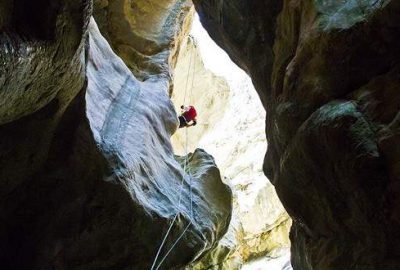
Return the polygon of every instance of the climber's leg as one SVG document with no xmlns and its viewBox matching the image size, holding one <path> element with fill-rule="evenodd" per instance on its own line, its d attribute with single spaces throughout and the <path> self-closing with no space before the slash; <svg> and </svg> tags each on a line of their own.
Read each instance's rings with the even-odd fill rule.
<svg viewBox="0 0 400 270">
<path fill-rule="evenodd" d="M 182 128 L 187 126 L 187 124 L 186 120 L 183 116 L 179 116 L 179 121 L 180 125 L 179 123 L 179 128 Z"/>
</svg>

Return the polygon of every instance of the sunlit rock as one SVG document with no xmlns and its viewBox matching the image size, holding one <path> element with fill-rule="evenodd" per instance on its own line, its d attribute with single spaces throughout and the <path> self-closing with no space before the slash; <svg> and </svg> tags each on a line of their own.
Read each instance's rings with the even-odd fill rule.
<svg viewBox="0 0 400 270">
<path fill-rule="evenodd" d="M 264 176 L 262 170 L 262 161 L 267 145 L 264 133 L 264 121 L 265 113 L 248 76 L 231 62 L 226 55 L 210 39 L 195 19 L 192 32 L 195 41 L 189 39 L 188 45 L 180 55 L 175 69 L 174 88 L 172 98 L 177 107 L 182 103 L 195 105 L 199 113 L 198 124 L 194 127 L 179 130 L 173 137 L 174 150 L 179 152 L 190 151 L 197 146 L 204 148 L 214 156 L 224 178 L 225 183 L 229 184 L 234 193 L 234 208 L 233 217 L 228 232 L 215 249 L 198 263 L 188 266 L 194 269 L 206 269 L 211 266 L 215 269 L 238 269 L 247 261 L 263 256 L 278 257 L 288 252 L 289 244 L 288 233 L 291 223 L 276 194 L 274 188 Z"/>
<path fill-rule="evenodd" d="M 180 105 L 194 105 L 198 113 L 197 119 L 198 125 L 194 128 L 182 129 L 175 133 L 172 139 L 175 153 L 183 155 L 188 151 L 194 151 L 198 145 L 200 140 L 208 131 L 212 130 L 217 126 L 229 103 L 229 86 L 225 80 L 221 77 L 217 76 L 209 70 L 205 68 L 198 47 L 194 44 L 195 40 L 188 37 L 182 46 L 174 72 L 174 86 L 171 99 L 173 100 L 177 112 L 181 112 Z"/>
<path fill-rule="evenodd" d="M 139 209 L 132 218 L 138 220 L 130 224 L 132 230 L 131 239 L 140 249 L 130 251 L 137 256 L 135 266 L 142 268 L 149 268 L 169 224 L 175 214 L 179 215 L 159 262 L 189 223 L 190 228 L 166 260 L 163 267 L 185 265 L 214 245 L 216 240 L 225 233 L 231 214 L 231 201 L 230 190 L 222 183 L 217 169 L 212 158 L 203 151 L 199 150 L 190 155 L 179 164 L 174 157 L 169 138 L 176 129 L 177 117 L 168 95 L 168 78 L 161 76 L 156 80 L 141 82 L 131 75 L 129 70 L 122 61 L 114 56 L 107 42 L 93 29 L 90 38 L 91 49 L 89 54 L 87 103 L 89 120 L 96 141 L 104 152 L 113 169 L 111 180 L 122 184 L 132 199 L 131 204 L 137 204 Z M 161 216 L 155 220 L 148 214 Z M 148 236 L 139 236 L 136 232 L 143 232 Z M 186 173 L 182 171 L 182 167 L 186 169 Z M 160 230 L 160 226 L 166 229 Z"/>
<path fill-rule="evenodd" d="M 191 3 L 187 1 L 165 0 L 161 1 L 157 0 L 115 0 L 111 1 L 99 0 L 94 0 L 94 16 L 99 25 L 101 31 L 117 54 L 123 59 L 126 64 L 138 79 L 144 80 L 161 73 L 170 74 L 170 67 L 175 65 L 178 50 L 181 44 L 182 39 L 186 36 L 190 26 L 193 9 Z"/>
<path fill-rule="evenodd" d="M 285 256 L 282 256 L 276 259 L 271 260 L 270 258 L 263 258 L 255 260 L 245 265 L 240 269 L 243 270 L 290 270 L 294 270 L 293 269 L 290 262 L 290 254 L 286 254 Z"/>
</svg>

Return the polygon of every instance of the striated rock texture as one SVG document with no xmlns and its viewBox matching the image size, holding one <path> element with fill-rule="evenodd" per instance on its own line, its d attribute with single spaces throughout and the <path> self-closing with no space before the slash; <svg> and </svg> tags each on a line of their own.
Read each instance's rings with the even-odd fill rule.
<svg viewBox="0 0 400 270">
<path fill-rule="evenodd" d="M 215 41 L 226 50 L 234 61 L 251 75 L 255 86 L 267 111 L 266 132 L 269 145 L 264 165 L 264 171 L 275 186 L 282 202 L 293 219 L 291 232 L 292 248 L 292 262 L 294 269 L 398 269 L 400 249 L 399 192 L 399 152 L 397 148 L 399 133 L 399 100 L 400 26 L 400 2 L 395 0 L 335 1 L 308 0 L 304 1 L 254 1 L 194 0 L 203 24 Z"/>
<path fill-rule="evenodd" d="M 167 244 L 167 250 L 183 231 L 187 224 L 191 223 L 183 241 L 179 242 L 173 253 L 167 259 L 163 267 L 183 265 L 213 246 L 215 241 L 223 235 L 229 223 L 231 207 L 230 191 L 221 181 L 218 170 L 213 161 L 206 153 L 199 151 L 188 157 L 192 177 L 182 172 L 180 164 L 174 158 L 169 138 L 176 129 L 177 118 L 168 95 L 168 78 L 162 76 L 156 80 L 151 80 L 141 83 L 133 77 L 120 59 L 113 59 L 112 52 L 105 40 L 95 30 L 91 30 L 88 72 L 88 88 L 86 96 L 88 119 L 96 142 L 100 145 L 113 171 L 110 180 L 121 184 L 132 199 L 131 205 L 136 204 L 141 207 L 132 214 L 132 221 L 129 225 L 132 239 L 124 241 L 136 243 L 131 250 L 127 249 L 126 254 L 137 254 L 131 263 L 140 269 L 148 268 L 165 232 L 159 229 L 168 219 L 172 219 L 176 213 L 180 213 Z M 147 214 L 157 215 L 161 217 L 156 220 Z"/>
<path fill-rule="evenodd" d="M 177 238 L 188 228 L 176 247 L 157 269 L 179 268 L 193 261 L 211 249 L 227 230 L 231 214 L 231 191 L 222 182 L 213 158 L 200 149 L 188 156 L 188 165 L 181 165 L 173 154 L 170 137 L 177 127 L 177 116 L 168 94 L 170 84 L 169 66 L 157 74 L 149 72 L 149 79 L 143 82 L 136 78 L 125 64 L 112 50 L 100 33 L 94 20 L 90 20 L 91 6 L 89 1 L 40 1 L 34 5 L 27 1 L 1 2 L 0 39 L 0 103 L 0 186 L 1 197 L 0 210 L 0 263 L 2 269 L 150 269 L 161 241 L 170 223 L 175 221 L 158 262 L 160 262 Z M 157 63 L 168 63 L 169 54 L 165 54 Z M 182 21 L 178 20 L 169 26 L 179 28 Z M 181 168 L 190 168 L 191 176 Z M 13 14 L 8 17 L 2 14 Z"/>
</svg>

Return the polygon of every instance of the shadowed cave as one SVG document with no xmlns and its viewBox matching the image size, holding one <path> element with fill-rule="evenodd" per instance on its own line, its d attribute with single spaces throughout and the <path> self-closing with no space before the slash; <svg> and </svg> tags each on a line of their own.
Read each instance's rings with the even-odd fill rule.
<svg viewBox="0 0 400 270">
<path fill-rule="evenodd" d="M 14 32 L 28 39 L 34 38 L 44 40 L 49 40 L 54 39 L 56 23 L 56 19 L 60 12 L 60 1 L 52 1 L 44 0 L 32 2 L 33 1 L 17 0 L 9 0 L 1 2 L 1 13 L 2 17 L 0 27 L 2 31 Z"/>
<path fill-rule="evenodd" d="M 0 2 L 0 262 L 3 269 L 151 269 L 154 256 L 166 229 L 172 223 L 171 238 L 165 243 L 168 250 L 185 229 L 189 228 L 171 256 L 155 268 L 164 269 L 234 269 L 223 264 L 231 254 L 224 241 L 236 216 L 232 205 L 235 195 L 223 180 L 214 158 L 204 150 L 196 150 L 188 156 L 192 176 L 182 169 L 181 159 L 175 157 L 170 137 L 177 131 L 177 112 L 171 100 L 180 59 L 191 45 L 187 40 L 195 8 L 204 27 L 215 42 L 224 49 L 232 60 L 249 75 L 266 111 L 265 133 L 269 146 L 263 162 L 263 170 L 276 189 L 279 198 L 293 222 L 290 232 L 292 269 L 398 269 L 399 248 L 399 188 L 398 151 L 399 115 L 400 3 L 394 0 L 304 1 L 254 1 L 218 0 L 186 1 L 155 1 L 110 0 L 8 1 Z M 271 241 L 266 237 L 256 241 L 258 246 Z M 196 216 L 190 215 L 193 206 Z M 175 192 L 182 189 L 182 196 Z"/>
</svg>

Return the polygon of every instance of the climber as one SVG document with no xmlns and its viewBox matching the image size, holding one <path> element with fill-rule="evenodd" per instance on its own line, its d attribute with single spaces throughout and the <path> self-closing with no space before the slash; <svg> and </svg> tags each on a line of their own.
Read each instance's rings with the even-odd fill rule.
<svg viewBox="0 0 400 270">
<path fill-rule="evenodd" d="M 180 123 L 179 128 L 194 126 L 197 124 L 196 118 L 197 114 L 197 113 L 194 107 L 192 106 L 190 106 L 186 107 L 182 105 L 181 108 L 182 109 L 181 114 L 179 117 L 179 121 Z"/>
</svg>

